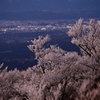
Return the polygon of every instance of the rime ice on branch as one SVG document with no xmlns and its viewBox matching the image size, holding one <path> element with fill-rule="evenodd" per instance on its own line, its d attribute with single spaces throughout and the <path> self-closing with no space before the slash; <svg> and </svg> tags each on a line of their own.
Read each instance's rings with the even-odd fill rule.
<svg viewBox="0 0 100 100">
<path fill-rule="evenodd" d="M 67 34 L 71 37 L 72 37 L 72 41 L 71 41 L 72 43 L 77 45 L 80 49 L 83 55 L 91 57 L 94 59 L 95 59 L 95 61 L 100 63 L 100 21 L 96 21 L 93 19 L 90 20 L 90 22 L 84 22 L 83 19 L 79 19 L 73 27 L 69 30 Z"/>
<path fill-rule="evenodd" d="M 38 62 L 39 63 L 35 66 L 39 68 L 39 66 L 42 70 L 42 73 L 45 73 L 45 70 L 52 70 L 58 68 L 62 66 L 67 66 L 68 63 L 72 63 L 68 65 L 72 65 L 73 64 L 72 61 L 73 59 L 73 62 L 77 60 L 78 58 L 78 56 L 76 52 L 67 52 L 60 48 L 59 46 L 55 45 L 51 45 L 47 48 L 44 47 L 45 43 L 46 43 L 50 40 L 50 36 L 46 35 L 48 36 L 42 37 L 44 36 L 39 36 L 38 39 L 33 39 L 35 40 L 31 41 L 32 43 L 33 44 L 28 46 L 28 47 L 31 51 L 35 53 L 36 59 Z"/>
</svg>

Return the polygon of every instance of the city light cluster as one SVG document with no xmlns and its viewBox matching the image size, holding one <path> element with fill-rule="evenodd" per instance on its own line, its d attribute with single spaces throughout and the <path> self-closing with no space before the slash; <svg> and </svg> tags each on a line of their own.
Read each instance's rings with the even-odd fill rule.
<svg viewBox="0 0 100 100">
<path fill-rule="evenodd" d="M 26 32 L 24 33 L 29 32 L 39 32 L 43 31 L 58 30 L 65 31 L 66 33 L 66 29 L 67 30 L 74 24 L 68 24 L 68 20 L 64 21 L 65 20 L 55 20 L 57 21 L 53 20 L 49 20 L 43 21 L 45 20 L 39 20 L 35 21 L 31 20 L 32 21 L 0 21 L 0 34 L 10 32 L 15 33 Z"/>
</svg>

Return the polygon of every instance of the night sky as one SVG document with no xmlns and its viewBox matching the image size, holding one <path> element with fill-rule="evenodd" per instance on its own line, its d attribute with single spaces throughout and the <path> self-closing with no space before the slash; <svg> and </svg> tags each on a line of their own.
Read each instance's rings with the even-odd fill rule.
<svg viewBox="0 0 100 100">
<path fill-rule="evenodd" d="M 30 11 L 37 10 L 53 10 L 60 11 L 75 10 L 89 10 L 100 9 L 100 0 L 0 0 L 0 12 L 11 11 L 28 11 L 32 10 Z"/>
</svg>

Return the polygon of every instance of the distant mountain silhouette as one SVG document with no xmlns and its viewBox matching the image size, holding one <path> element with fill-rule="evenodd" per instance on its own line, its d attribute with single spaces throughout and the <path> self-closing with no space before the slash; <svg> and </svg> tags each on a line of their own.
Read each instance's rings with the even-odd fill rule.
<svg viewBox="0 0 100 100">
<path fill-rule="evenodd" d="M 43 20 L 58 19 L 79 19 L 80 17 L 83 18 L 100 18 L 100 10 L 75 10 L 77 11 L 74 10 L 72 11 L 21 11 L 17 12 L 19 11 L 15 12 L 1 12 L 0 15 L 0 20 Z"/>
</svg>

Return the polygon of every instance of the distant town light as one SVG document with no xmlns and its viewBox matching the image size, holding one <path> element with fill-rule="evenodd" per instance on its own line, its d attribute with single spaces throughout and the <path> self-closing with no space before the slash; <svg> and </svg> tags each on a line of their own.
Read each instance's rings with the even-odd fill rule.
<svg viewBox="0 0 100 100">
<path fill-rule="evenodd" d="M 66 26 L 66 28 L 72 28 L 72 26 Z"/>
<path fill-rule="evenodd" d="M 6 32 L 8 30 L 6 29 L 2 29 L 3 32 Z"/>
<path fill-rule="evenodd" d="M 51 27 L 51 25 L 46 25 L 46 27 Z"/>
<path fill-rule="evenodd" d="M 16 26 L 20 28 L 22 26 Z"/>
<path fill-rule="evenodd" d="M 46 28 L 41 28 L 41 30 L 46 30 Z"/>
</svg>

